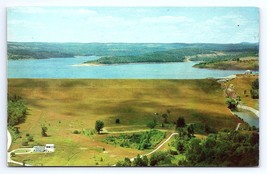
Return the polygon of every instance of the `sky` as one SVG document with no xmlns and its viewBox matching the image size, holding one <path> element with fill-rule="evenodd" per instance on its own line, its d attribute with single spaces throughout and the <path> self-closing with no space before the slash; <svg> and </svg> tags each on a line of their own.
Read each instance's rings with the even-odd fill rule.
<svg viewBox="0 0 267 174">
<path fill-rule="evenodd" d="M 109 42 L 134 43 L 232 43 L 249 42 L 254 43 L 259 41 L 259 13 L 258 8 L 250 7 L 13 7 L 7 9 L 7 40 L 17 42 L 80 42 L 85 43 L 98 42 L 105 43 Z"/>
</svg>

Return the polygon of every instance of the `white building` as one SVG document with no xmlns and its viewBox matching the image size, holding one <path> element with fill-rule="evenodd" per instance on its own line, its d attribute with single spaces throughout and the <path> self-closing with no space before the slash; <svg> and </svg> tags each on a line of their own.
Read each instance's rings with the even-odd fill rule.
<svg viewBox="0 0 267 174">
<path fill-rule="evenodd" d="M 53 144 L 46 144 L 45 147 L 45 151 L 48 152 L 54 152 L 55 150 L 55 145 Z"/>
</svg>

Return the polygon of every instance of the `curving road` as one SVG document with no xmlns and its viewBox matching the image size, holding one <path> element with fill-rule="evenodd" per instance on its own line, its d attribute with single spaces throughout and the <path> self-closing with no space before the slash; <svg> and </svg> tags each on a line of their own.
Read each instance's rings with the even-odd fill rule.
<svg viewBox="0 0 267 174">
<path fill-rule="evenodd" d="M 147 156 L 150 155 L 154 153 L 158 150 L 166 143 L 170 140 L 172 136 L 180 134 L 178 133 L 172 133 L 165 141 L 160 144 L 157 148 L 150 152 L 146 154 L 140 156 L 142 159 L 143 156 Z M 129 160 L 133 162 L 136 157 L 132 158 Z M 111 166 L 116 166 L 116 164 L 115 164 Z"/>
<path fill-rule="evenodd" d="M 19 150 L 27 150 L 27 152 L 15 153 L 18 154 L 26 154 L 31 153 L 33 149 L 31 148 L 21 148 L 13 150 L 9 152 L 8 151 L 11 145 L 12 143 L 12 138 L 10 133 L 7 129 L 7 152 L 8 152 L 7 155 L 7 161 L 8 163 L 12 163 L 20 165 L 31 166 L 30 164 L 23 164 L 22 162 L 18 162 L 11 159 L 11 153 Z"/>
<path fill-rule="evenodd" d="M 253 113 L 258 117 L 259 117 L 259 111 L 251 107 L 239 104 L 238 106 L 237 104 L 237 108 L 238 108 L 251 111 Z"/>
<path fill-rule="evenodd" d="M 178 133 L 172 133 L 166 140 L 155 149 L 152 151 L 144 155 L 145 156 L 146 156 L 150 155 L 158 150 L 166 143 L 170 140 L 172 136 L 180 134 Z"/>
<path fill-rule="evenodd" d="M 141 156 L 146 156 L 150 155 L 154 153 L 158 150 L 166 143 L 170 140 L 172 136 L 180 134 L 178 133 L 172 133 L 165 141 L 160 144 L 157 148 L 150 152 L 146 154 L 140 156 L 143 157 Z M 129 160 L 134 161 L 135 158 L 132 158 Z M 114 166 L 116 166 L 115 164 Z"/>
</svg>

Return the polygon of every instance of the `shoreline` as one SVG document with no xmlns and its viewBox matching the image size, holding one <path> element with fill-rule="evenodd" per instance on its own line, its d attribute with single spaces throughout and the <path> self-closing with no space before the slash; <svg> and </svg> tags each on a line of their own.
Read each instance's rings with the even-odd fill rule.
<svg viewBox="0 0 267 174">
<path fill-rule="evenodd" d="M 121 65 L 140 64 L 165 64 L 180 63 L 189 63 L 193 61 L 189 61 L 187 62 L 144 62 L 128 63 L 119 63 L 105 64 L 89 63 L 85 63 L 70 65 L 73 66 L 106 66 Z"/>
<path fill-rule="evenodd" d="M 82 64 L 75 64 L 70 66 L 105 66 L 105 64 L 99 64 L 89 63 L 86 63 Z"/>
</svg>

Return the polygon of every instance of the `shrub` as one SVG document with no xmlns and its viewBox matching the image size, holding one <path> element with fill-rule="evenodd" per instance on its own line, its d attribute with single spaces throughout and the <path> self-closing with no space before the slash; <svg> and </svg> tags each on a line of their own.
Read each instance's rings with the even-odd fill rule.
<svg viewBox="0 0 267 174">
<path fill-rule="evenodd" d="M 178 155 L 178 152 L 174 150 L 169 149 L 171 150 L 168 151 L 170 155 Z"/>
<path fill-rule="evenodd" d="M 250 91 L 252 99 L 258 99 L 259 97 L 259 90 L 253 89 Z"/>
<path fill-rule="evenodd" d="M 258 99 L 259 97 L 259 79 L 255 79 L 257 80 L 253 81 L 251 87 L 252 85 L 252 89 L 250 90 L 251 96 L 253 99 Z"/>
<path fill-rule="evenodd" d="M 121 134 L 118 136 L 109 136 L 104 139 L 104 142 L 114 145 L 119 145 L 123 147 L 135 148 L 140 150 L 153 148 L 158 145 L 157 144 L 161 142 L 164 137 L 165 139 L 166 133 L 167 132 L 163 132 L 156 130 L 150 130 L 150 131 L 130 134 Z"/>
<path fill-rule="evenodd" d="M 227 104 L 229 109 L 233 111 L 237 110 L 238 101 L 232 98 L 227 98 L 226 103 Z"/>
<path fill-rule="evenodd" d="M 153 120 L 154 121 L 149 122 L 147 125 L 150 129 L 154 129 L 156 127 L 157 123 L 157 122 Z"/>
<path fill-rule="evenodd" d="M 120 124 L 120 119 L 117 118 L 115 122 L 116 124 Z"/>
<path fill-rule="evenodd" d="M 186 123 L 185 125 L 185 119 L 183 117 L 179 117 L 176 122 L 176 127 L 179 128 L 185 127 Z"/>
<path fill-rule="evenodd" d="M 100 133 L 101 130 L 104 126 L 104 122 L 100 120 L 97 120 L 95 124 L 95 128 L 98 133 Z"/>
<path fill-rule="evenodd" d="M 124 161 L 118 161 L 116 164 L 116 166 L 121 167 L 129 167 L 133 164 L 131 164 L 131 160 L 129 158 L 125 158 Z"/>
<path fill-rule="evenodd" d="M 134 166 L 143 167 L 148 166 L 148 158 L 146 156 L 142 157 L 138 154 L 136 158 L 134 158 L 133 165 Z"/>
<path fill-rule="evenodd" d="M 30 134 L 28 133 L 26 133 L 26 137 L 30 136 Z"/>
<path fill-rule="evenodd" d="M 180 141 L 182 140 L 178 141 L 177 141 L 176 145 L 175 145 L 178 152 L 179 150 L 179 153 L 183 153 L 184 152 L 186 147 L 185 148 L 185 144 L 184 141 Z"/>
<path fill-rule="evenodd" d="M 28 141 L 23 141 L 21 145 L 24 146 L 28 146 L 28 144 L 29 146 Z"/>
<path fill-rule="evenodd" d="M 96 130 L 94 129 L 83 129 L 81 133 L 85 135 L 86 136 L 90 137 L 90 136 L 95 134 L 96 132 Z"/>
<path fill-rule="evenodd" d="M 33 136 L 31 135 L 30 134 L 27 138 L 27 139 L 29 142 L 33 142 L 34 140 Z"/>
<path fill-rule="evenodd" d="M 171 158 L 167 152 L 163 152 L 159 151 L 154 153 L 151 155 L 150 161 L 150 165 L 153 166 L 166 165 L 171 164 Z"/>
<path fill-rule="evenodd" d="M 41 133 L 43 137 L 47 137 L 47 133 L 46 133 L 48 129 L 46 126 L 42 126 L 41 128 L 42 132 Z"/>
<path fill-rule="evenodd" d="M 80 134 L 81 132 L 77 130 L 75 130 L 74 129 L 73 134 Z"/>
<path fill-rule="evenodd" d="M 9 155 L 11 155 L 11 157 L 15 157 L 16 156 L 15 152 L 13 152 Z"/>
</svg>

